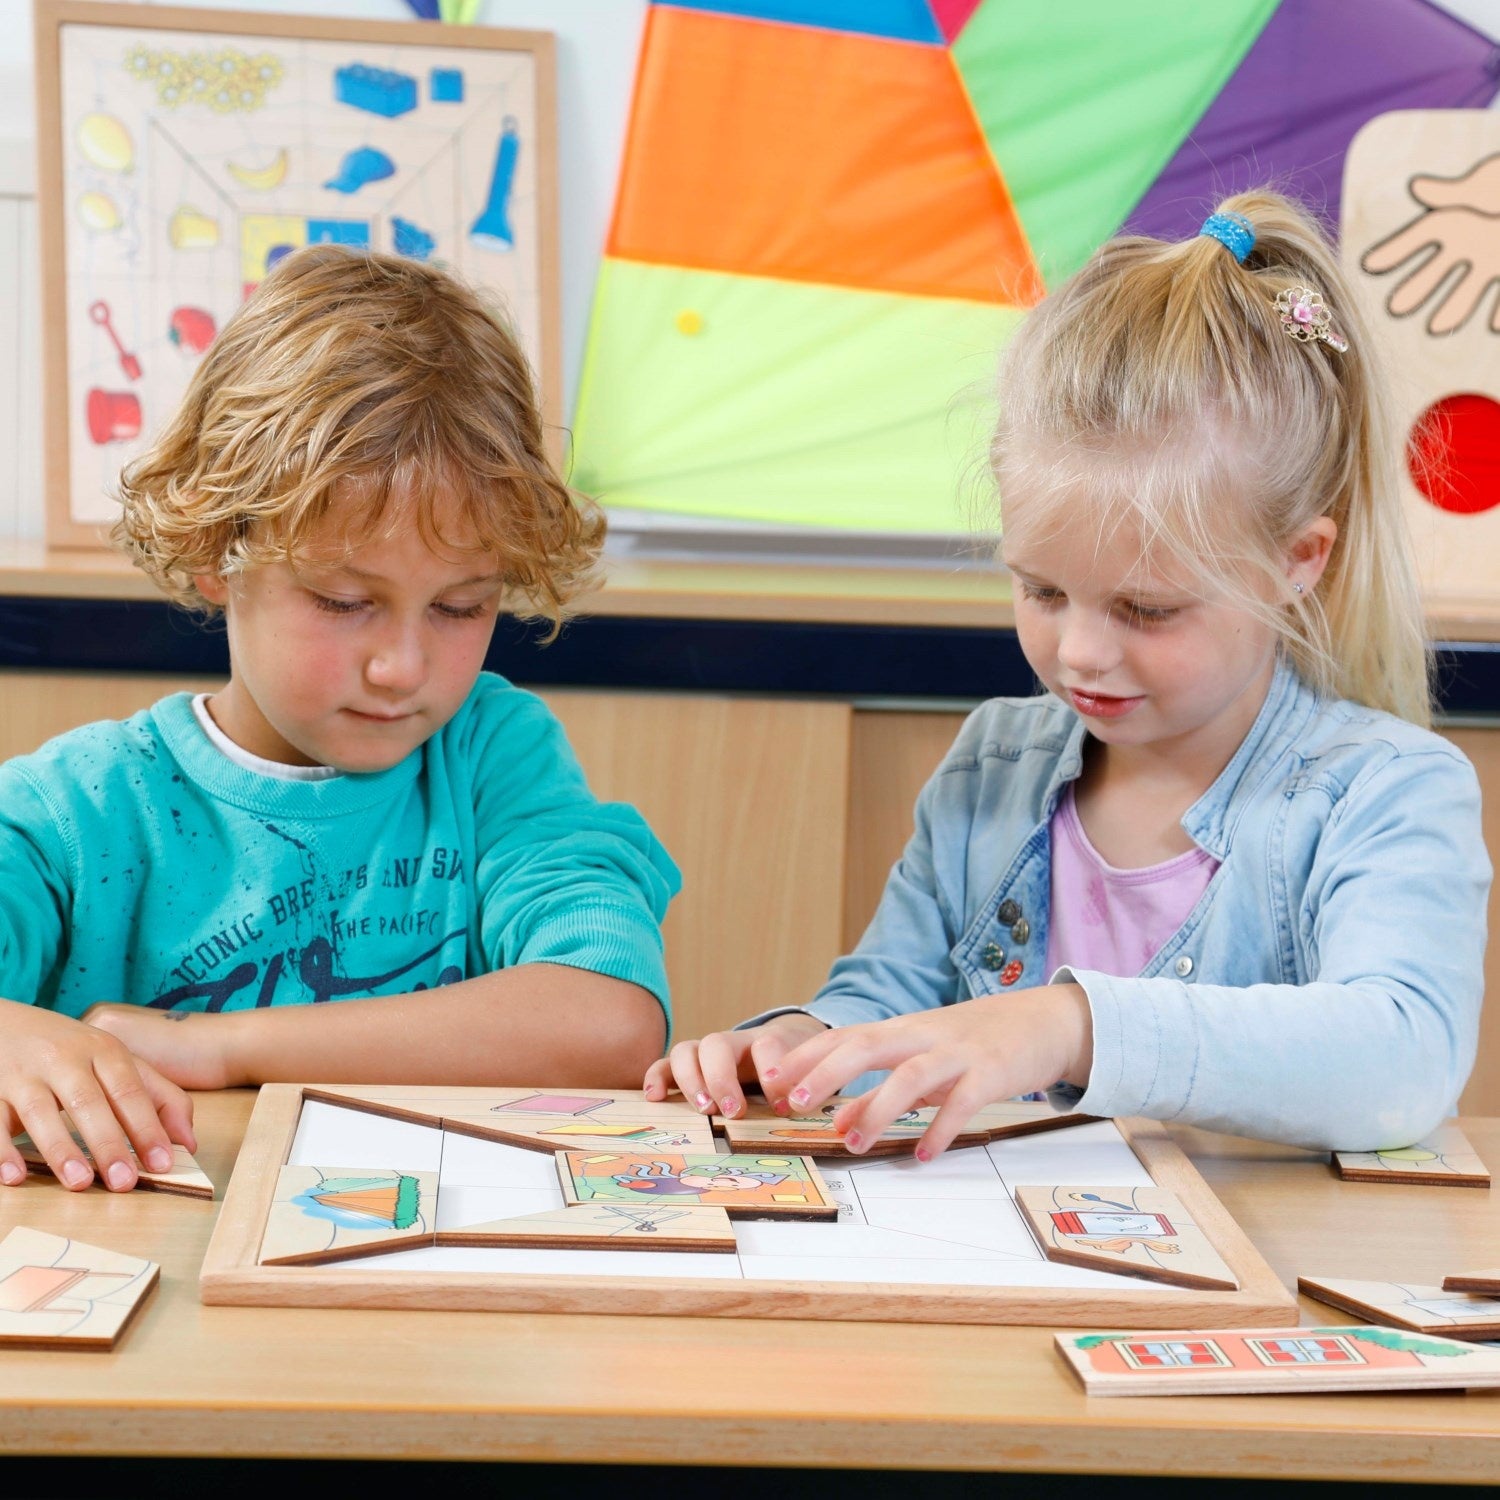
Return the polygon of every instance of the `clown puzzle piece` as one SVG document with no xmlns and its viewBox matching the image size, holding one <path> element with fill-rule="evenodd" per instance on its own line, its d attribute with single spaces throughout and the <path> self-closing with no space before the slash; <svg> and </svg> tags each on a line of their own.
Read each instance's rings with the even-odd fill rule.
<svg viewBox="0 0 1500 1500">
<path fill-rule="evenodd" d="M 1191 1288 L 1238 1290 L 1239 1282 L 1174 1193 L 1155 1187 L 1111 1187 L 1023 1186 L 1015 1190 L 1015 1202 L 1047 1259 L 1060 1263 L 1125 1274 Z"/>
<path fill-rule="evenodd" d="M 158 1264 L 24 1227 L 16 1227 L 0 1243 L 0 1346 L 24 1346 L 92 1350 L 111 1350 L 160 1276 Z"/>
<path fill-rule="evenodd" d="M 569 1151 L 558 1154 L 559 1177 L 567 1204 L 665 1202 L 683 1206 L 718 1206 L 734 1217 L 836 1220 L 839 1208 L 810 1159 L 798 1156 L 745 1154 L 633 1155 Z"/>
<path fill-rule="evenodd" d="M 214 1185 L 198 1166 L 192 1155 L 183 1147 L 174 1143 L 171 1147 L 173 1158 L 173 1166 L 166 1173 L 153 1173 L 146 1170 L 132 1151 L 131 1156 L 138 1173 L 137 1188 L 196 1198 L 213 1199 Z M 30 1169 L 54 1175 L 44 1156 L 27 1135 L 15 1137 L 15 1145 Z M 86 1146 L 75 1136 L 75 1143 L 91 1167 L 96 1167 Z M 96 1169 L 95 1183 L 102 1181 Z"/>
<path fill-rule="evenodd" d="M 878 1156 L 911 1154 L 938 1111 L 933 1107 L 909 1111 L 897 1118 L 865 1152 L 855 1155 L 833 1127 L 833 1115 L 846 1100 L 834 1100 L 815 1115 L 780 1116 L 765 1102 L 749 1102 L 742 1116 L 716 1118 L 714 1124 L 735 1151 L 798 1151 L 824 1159 L 843 1158 L 858 1160 Z M 1047 1101 L 1017 1101 L 995 1103 L 975 1115 L 953 1141 L 954 1148 L 985 1144 L 1008 1137 L 1063 1128 L 1090 1122 L 1091 1116 L 1059 1111 Z"/>
<path fill-rule="evenodd" d="M 1385 1182 L 1398 1184 L 1489 1188 L 1491 1181 L 1489 1172 L 1460 1128 L 1454 1125 L 1443 1125 L 1419 1142 L 1409 1146 L 1374 1152 L 1333 1152 L 1332 1163 L 1339 1177 L 1347 1181 Z"/>
<path fill-rule="evenodd" d="M 434 1243 L 438 1173 L 410 1172 L 286 1165 L 280 1171 L 258 1258 L 261 1265 L 311 1265 L 414 1248 Z"/>
<path fill-rule="evenodd" d="M 1378 1326 L 1345 1327 L 1191 1331 L 1156 1334 L 1108 1333 L 1056 1336 L 1056 1347 L 1092 1396 L 1191 1395 L 1483 1387 L 1500 1387 L 1500 1350 Z"/>
<path fill-rule="evenodd" d="M 1392 1325 L 1423 1333 L 1436 1333 L 1466 1340 L 1500 1340 L 1500 1300 L 1480 1295 L 1469 1295 L 1433 1286 L 1298 1276 L 1298 1290 L 1310 1298 L 1377 1323 Z"/>
</svg>

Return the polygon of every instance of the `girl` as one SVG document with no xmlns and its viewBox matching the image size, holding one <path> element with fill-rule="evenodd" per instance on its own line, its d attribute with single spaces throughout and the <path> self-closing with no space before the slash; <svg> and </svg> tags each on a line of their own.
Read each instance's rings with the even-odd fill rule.
<svg viewBox="0 0 1500 1500">
<path fill-rule="evenodd" d="M 1142 1115 L 1321 1148 L 1369 1149 L 1414 1141 L 1452 1110 L 1475 1056 L 1489 878 L 1473 768 L 1431 729 L 1423 623 L 1400 512 L 1395 439 L 1384 414 L 1373 350 L 1330 249 L 1306 213 L 1263 191 L 1229 199 L 1191 242 L 1117 239 L 1032 313 L 1004 357 L 993 455 L 1020 643 L 1048 695 L 981 705 L 919 798 L 914 833 L 865 936 L 807 1007 L 763 1014 L 734 1031 L 680 1044 L 645 1077 L 653 1099 L 672 1081 L 702 1109 L 738 1113 L 742 1080 L 755 1079 L 779 1111 L 805 1114 L 839 1091 L 859 1093 L 835 1118 L 856 1152 L 913 1105 L 942 1105 L 917 1154 L 930 1159 L 986 1103 L 1059 1083 L 1078 1110 L 1097 1116 Z"/>
<path fill-rule="evenodd" d="M 109 1187 L 132 1188 L 136 1162 L 169 1162 L 168 1137 L 192 1148 L 188 1090 L 292 1079 L 496 1084 L 556 1076 L 603 1087 L 632 1080 L 663 1045 L 668 1000 L 659 923 L 679 883 L 676 869 L 635 809 L 594 799 L 557 723 L 540 700 L 481 669 L 502 608 L 558 619 L 587 578 L 603 539 L 603 517 L 570 494 L 550 465 L 526 359 L 505 324 L 460 283 L 425 263 L 323 245 L 288 255 L 226 326 L 196 371 L 179 413 L 124 475 L 120 541 L 177 602 L 225 618 L 231 676 L 214 695 L 174 694 L 126 722 L 87 725 L 0 769 L 0 1183 L 26 1177 L 10 1134 L 23 1127 L 67 1187 L 87 1187 L 94 1173 L 61 1112 L 64 1108 Z"/>
</svg>

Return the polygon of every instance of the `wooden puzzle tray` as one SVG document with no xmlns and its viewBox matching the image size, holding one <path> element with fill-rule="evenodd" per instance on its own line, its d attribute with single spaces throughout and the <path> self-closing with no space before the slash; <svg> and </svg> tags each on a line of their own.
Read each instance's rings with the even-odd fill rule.
<svg viewBox="0 0 1500 1500">
<path fill-rule="evenodd" d="M 201 1300 L 213 1304 L 733 1316 L 1143 1329 L 1264 1326 L 1295 1320 L 1295 1302 L 1163 1126 L 1151 1121 L 1086 1121 L 1035 1105 L 996 1105 L 965 1132 L 974 1143 L 922 1165 L 909 1154 L 921 1121 L 908 1121 L 876 1156 L 849 1158 L 815 1121 L 711 1122 L 683 1104 L 651 1104 L 639 1092 L 554 1089 L 465 1089 L 281 1085 L 262 1087 L 201 1271 Z M 1047 1260 L 1016 1204 L 1016 1189 L 1063 1183 L 1096 1185 L 1084 1198 L 1128 1202 L 1158 1190 L 1172 1194 L 1239 1288 L 1193 1289 Z M 383 1215 L 381 1236 L 366 1232 Z"/>
</svg>

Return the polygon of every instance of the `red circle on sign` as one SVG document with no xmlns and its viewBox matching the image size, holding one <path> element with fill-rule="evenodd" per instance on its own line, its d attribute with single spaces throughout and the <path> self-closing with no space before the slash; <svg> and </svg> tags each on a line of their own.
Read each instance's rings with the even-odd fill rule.
<svg viewBox="0 0 1500 1500">
<path fill-rule="evenodd" d="M 1464 393 L 1446 397 L 1427 408 L 1413 428 L 1408 451 L 1408 465 L 1414 483 L 1427 500 L 1446 512 L 1461 514 L 1477 514 L 1500 504 L 1500 402 L 1479 393 Z"/>
</svg>

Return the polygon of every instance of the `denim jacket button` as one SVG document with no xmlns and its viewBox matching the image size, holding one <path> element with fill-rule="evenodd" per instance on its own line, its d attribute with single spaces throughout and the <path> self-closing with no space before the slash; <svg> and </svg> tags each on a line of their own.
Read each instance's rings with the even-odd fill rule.
<svg viewBox="0 0 1500 1500">
<path fill-rule="evenodd" d="M 1185 978 L 1192 974 L 1194 966 L 1193 958 L 1183 954 L 1175 962 L 1174 967 L 1176 974 L 1180 977 Z"/>
<path fill-rule="evenodd" d="M 1023 914 L 1020 905 L 1012 899 L 1008 898 L 1000 903 L 997 913 L 998 920 L 1002 925 L 1010 926 L 1016 923 L 1021 919 Z"/>
<path fill-rule="evenodd" d="M 987 943 L 981 953 L 981 963 L 986 970 L 997 971 L 1003 968 L 1006 960 L 1006 953 L 997 943 Z"/>
<path fill-rule="evenodd" d="M 1028 942 L 1031 932 L 1029 921 L 1023 917 L 1013 924 L 1010 929 L 1010 936 L 1017 945 L 1024 945 Z"/>
</svg>

